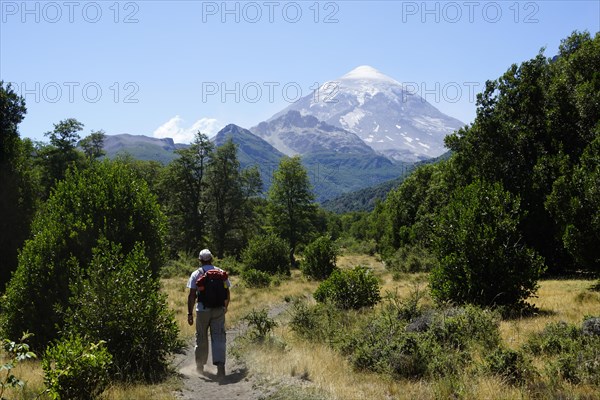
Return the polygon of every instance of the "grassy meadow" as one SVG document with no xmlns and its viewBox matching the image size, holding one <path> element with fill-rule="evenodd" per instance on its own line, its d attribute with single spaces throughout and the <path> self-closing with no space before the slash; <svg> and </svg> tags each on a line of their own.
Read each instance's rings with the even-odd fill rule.
<svg viewBox="0 0 600 400">
<path fill-rule="evenodd" d="M 251 311 L 263 308 L 279 308 L 283 311 L 275 318 L 279 322 L 268 343 L 245 342 L 241 345 L 228 344 L 241 354 L 251 375 L 271 392 L 269 400 L 286 399 L 316 400 L 321 399 L 438 399 L 453 398 L 476 399 L 536 399 L 555 398 L 600 399 L 600 393 L 597 386 L 559 382 L 545 368 L 546 358 L 533 357 L 533 365 L 539 374 L 532 384 L 512 385 L 499 377 L 477 372 L 476 368 L 468 368 L 452 377 L 429 380 L 393 379 L 388 376 L 355 370 L 343 356 L 325 344 L 300 338 L 287 325 L 291 314 L 286 310 L 296 298 L 313 303 L 311 295 L 319 283 L 304 278 L 299 270 L 293 270 L 290 279 L 282 279 L 276 285 L 262 289 L 245 288 L 237 276 L 232 276 L 232 296 L 227 322 L 229 329 L 237 324 Z M 548 323 L 563 321 L 579 325 L 585 315 L 598 315 L 600 310 L 600 292 L 589 290 L 595 282 L 587 280 L 541 280 L 538 296 L 528 300 L 540 310 L 536 315 L 500 321 L 502 343 L 508 348 L 519 349 L 533 333 L 542 331 Z M 431 303 L 427 291 L 427 274 L 406 274 L 394 279 L 377 258 L 365 255 L 345 254 L 338 259 L 338 266 L 343 269 L 359 265 L 369 266 L 381 282 L 383 297 L 393 292 L 398 299 L 404 299 L 420 291 L 423 303 Z M 162 280 L 163 290 L 174 313 L 183 338 L 190 341 L 195 330 L 187 324 L 187 274 L 195 268 L 193 263 L 188 269 L 181 267 L 179 272 Z M 158 385 L 113 386 L 104 392 L 103 399 L 139 399 L 143 398 L 163 400 L 175 399 L 173 392 L 183 384 L 174 375 L 166 381 Z M 8 399 L 45 399 L 45 395 L 39 395 L 44 389 L 42 368 L 38 360 L 18 364 L 13 373 L 27 383 L 22 391 L 5 391 L 4 397 Z"/>
</svg>

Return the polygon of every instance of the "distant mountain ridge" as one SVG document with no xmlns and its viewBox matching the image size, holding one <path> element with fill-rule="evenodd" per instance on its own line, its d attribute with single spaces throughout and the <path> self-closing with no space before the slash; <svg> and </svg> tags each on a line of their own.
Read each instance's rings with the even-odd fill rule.
<svg viewBox="0 0 600 400">
<path fill-rule="evenodd" d="M 103 148 L 108 158 L 114 158 L 122 154 L 129 154 L 136 159 L 148 161 L 157 161 L 163 164 L 167 164 L 178 156 L 173 151 L 190 146 L 185 144 L 175 143 L 172 138 L 154 138 L 142 135 L 133 135 L 125 133 L 124 134 L 106 135 Z"/>
<path fill-rule="evenodd" d="M 262 122 L 255 127 L 250 129 L 254 134 L 262 138 L 287 155 L 301 155 L 326 151 L 353 154 L 374 154 L 374 151 L 355 134 L 338 127 L 328 124 L 311 115 L 302 115 L 299 111 L 291 110 L 286 113 L 268 122 Z"/>
</svg>

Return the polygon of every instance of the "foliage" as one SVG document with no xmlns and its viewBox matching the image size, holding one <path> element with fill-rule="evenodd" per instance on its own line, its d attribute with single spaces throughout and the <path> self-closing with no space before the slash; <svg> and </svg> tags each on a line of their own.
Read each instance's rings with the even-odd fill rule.
<svg viewBox="0 0 600 400">
<path fill-rule="evenodd" d="M 594 321 L 598 318 L 587 318 L 583 320 L 582 328 L 562 322 L 548 324 L 542 332 L 532 335 L 524 347 L 525 350 L 537 355 L 541 354 L 555 357 L 550 360 L 550 373 L 559 376 L 563 379 L 575 384 L 585 383 L 600 386 L 600 335 L 587 333 L 590 325 L 589 321 Z"/>
<path fill-rule="evenodd" d="M 17 261 L 18 251 L 22 246 L 29 233 L 30 226 L 37 204 L 36 181 L 34 177 L 31 154 L 32 150 L 31 142 L 19 138 L 18 126 L 24 118 L 26 110 L 23 98 L 15 93 L 10 84 L 4 85 L 4 81 L 0 81 L 0 189 L 0 246 L 2 253 L 0 260 L 0 293 L 8 281 L 12 272 L 17 268 Z"/>
<path fill-rule="evenodd" d="M 261 342 L 264 341 L 267 336 L 278 325 L 276 321 L 269 317 L 267 309 L 253 310 L 241 319 L 246 322 L 254 338 L 255 339 Z"/>
<path fill-rule="evenodd" d="M 245 286 L 251 288 L 262 288 L 269 287 L 272 282 L 272 275 L 268 272 L 252 269 L 246 268 L 241 273 L 240 277 Z"/>
<path fill-rule="evenodd" d="M 198 254 L 187 253 L 182 251 L 179 251 L 176 258 L 168 260 L 164 267 L 160 271 L 160 275 L 162 278 L 185 277 L 189 278 L 191 271 L 193 271 L 198 263 Z M 224 269 L 229 273 L 229 269 L 223 268 Z"/>
<path fill-rule="evenodd" d="M 366 323 L 355 328 L 354 334 L 341 347 L 341 352 L 347 356 L 354 367 L 359 370 L 368 370 L 389 375 L 395 378 L 443 377 L 455 374 L 462 368 L 466 368 L 472 360 L 472 354 L 476 348 L 491 349 L 498 345 L 499 341 L 498 319 L 495 315 L 475 307 L 469 306 L 464 308 L 431 310 L 411 319 L 404 319 L 390 307 L 369 319 Z"/>
<path fill-rule="evenodd" d="M 564 175 L 555 181 L 552 192 L 548 197 L 546 205 L 559 223 L 563 243 L 565 247 L 579 265 L 589 270 L 600 272 L 600 247 L 596 244 L 600 243 L 600 125 L 597 130 L 596 137 L 585 149 L 579 163 L 574 169 L 572 174 Z"/>
<path fill-rule="evenodd" d="M 254 216 L 251 199 L 259 194 L 262 184 L 257 167 L 241 170 L 237 155 L 237 147 L 230 138 L 223 146 L 218 147 L 210 159 L 206 170 L 206 184 L 208 208 L 208 231 L 217 257 L 221 258 L 225 253 L 232 254 L 238 254 L 245 245 L 250 235 L 250 230 Z"/>
<path fill-rule="evenodd" d="M 90 135 L 81 140 L 79 144 L 83 150 L 87 158 L 92 161 L 97 159 L 105 155 L 106 153 L 103 149 L 104 142 L 106 135 L 103 130 L 92 132 Z"/>
<path fill-rule="evenodd" d="M 247 246 L 242 253 L 241 258 L 246 270 L 257 270 L 272 274 L 290 275 L 290 265 L 288 256 L 289 252 L 289 248 L 284 240 L 273 234 L 262 235 L 250 240 Z"/>
<path fill-rule="evenodd" d="M 143 181 L 135 176 L 127 166 L 117 162 L 102 161 L 85 170 L 68 173 L 66 179 L 58 183 L 42 212 L 37 215 L 33 223 L 31 239 L 27 241 L 19 256 L 19 265 L 6 290 L 0 322 L 5 335 L 13 339 L 25 330 L 35 334 L 31 343 L 33 348 L 41 348 L 57 336 L 57 329 L 63 328 L 64 310 L 68 308 L 71 295 L 70 284 L 75 281 L 80 273 L 85 274 L 93 256 L 92 249 L 96 247 L 100 237 L 121 245 L 124 253 L 129 253 L 139 243 L 143 243 L 145 253 L 149 260 L 151 274 L 156 277 L 164 262 L 164 218 L 153 196 Z"/>
<path fill-rule="evenodd" d="M 479 180 L 460 190 L 456 191 L 449 204 L 442 210 L 436 231 L 438 236 L 435 249 L 440 263 L 432 272 L 430 279 L 432 294 L 438 301 L 452 301 L 460 304 L 471 303 L 484 306 L 503 305 L 521 307 L 526 299 L 534 293 L 537 287 L 537 281 L 544 269 L 542 260 L 533 251 L 522 244 L 519 228 L 521 217 L 519 211 L 520 201 L 502 189 L 500 183 L 490 184 Z"/>
<path fill-rule="evenodd" d="M 312 278 L 322 280 L 328 278 L 336 268 L 336 263 L 338 251 L 335 244 L 329 236 L 321 236 L 312 242 L 304 249 L 303 254 L 304 258 L 301 263 L 301 269 L 304 274 Z"/>
<path fill-rule="evenodd" d="M 0 400 L 5 400 L 4 393 L 7 388 L 22 388 L 25 383 L 21 379 L 14 375 L 12 371 L 18 363 L 28 360 L 36 358 L 36 356 L 33 352 L 29 351 L 29 345 L 25 343 L 31 334 L 26 333 L 21 338 L 20 342 L 17 343 L 8 339 L 2 339 L 2 350 L 8 355 L 10 359 L 0 366 L 0 370 L 3 376 L 0 379 Z"/>
<path fill-rule="evenodd" d="M 289 245 L 289 261 L 291 265 L 295 266 L 294 254 L 298 245 L 305 242 L 307 234 L 312 230 L 311 219 L 315 212 L 314 197 L 306 169 L 302 165 L 300 156 L 282 158 L 277 170 L 273 173 L 273 181 L 267 195 L 268 203 L 268 220 L 271 230 L 287 241 Z"/>
<path fill-rule="evenodd" d="M 530 380 L 534 374 L 534 369 L 530 361 L 523 352 L 517 350 L 507 349 L 502 347 L 498 347 L 484 358 L 487 369 L 492 373 L 500 376 L 508 382 L 512 384 L 522 384 Z"/>
<path fill-rule="evenodd" d="M 365 267 L 357 266 L 349 270 L 334 270 L 332 274 L 324 281 L 319 286 L 314 294 L 314 298 L 319 302 L 331 301 L 337 307 L 344 309 L 359 309 L 363 307 L 371 307 L 378 303 L 381 298 L 380 293 L 379 283 L 376 277 Z"/>
<path fill-rule="evenodd" d="M 214 150 L 214 146 L 205 134 L 197 132 L 193 142 L 189 148 L 176 150 L 178 157 L 169 164 L 162 172 L 158 186 L 160 204 L 168 218 L 168 239 L 171 255 L 181 250 L 188 252 L 193 252 L 200 248 L 206 234 L 206 219 L 208 203 L 206 197 L 205 177 L 208 162 Z"/>
<path fill-rule="evenodd" d="M 52 399 L 58 400 L 62 399 L 85 400 L 95 399 L 104 391 L 109 381 L 109 371 L 112 357 L 104 345 L 103 340 L 93 344 L 78 335 L 69 335 L 47 349 L 42 360 L 42 367 L 44 371 L 44 381 L 47 387 L 47 391 Z"/>
<path fill-rule="evenodd" d="M 178 340 L 178 330 L 173 313 L 168 307 L 165 295 L 161 294 L 159 281 L 152 273 L 149 260 L 145 256 L 142 244 L 137 244 L 131 252 L 123 254 L 120 246 L 102 239 L 94 250 L 94 256 L 88 270 L 87 277 L 81 279 L 74 284 L 70 301 L 71 307 L 67 312 L 65 332 L 74 332 L 93 341 L 105 341 L 108 350 L 113 356 L 112 379 L 132 381 L 139 380 L 153 381 L 164 376 L 168 369 L 168 355 L 182 345 Z"/>
<path fill-rule="evenodd" d="M 392 255 L 384 259 L 387 270 L 388 269 L 394 273 L 394 277 L 396 278 L 403 273 L 428 272 L 432 270 L 435 265 L 436 261 L 435 257 L 425 248 L 419 245 L 406 245 L 401 247 Z"/>
<path fill-rule="evenodd" d="M 42 166 L 42 183 L 44 187 L 45 198 L 50 194 L 50 190 L 54 187 L 57 182 L 65 178 L 69 168 L 76 168 L 82 165 L 83 160 L 80 152 L 75 148 L 80 137 L 78 132 L 83 131 L 84 124 L 73 118 L 69 118 L 54 124 L 54 129 L 45 133 L 50 139 L 50 145 L 41 148 L 38 158 Z"/>
</svg>

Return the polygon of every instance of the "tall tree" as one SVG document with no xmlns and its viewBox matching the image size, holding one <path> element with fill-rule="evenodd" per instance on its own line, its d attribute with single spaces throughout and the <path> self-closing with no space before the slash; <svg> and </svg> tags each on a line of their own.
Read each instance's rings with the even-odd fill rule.
<svg viewBox="0 0 600 400">
<path fill-rule="evenodd" d="M 69 118 L 54 124 L 54 129 L 45 133 L 50 139 L 50 144 L 41 149 L 39 156 L 43 169 L 43 175 L 42 179 L 46 196 L 50 194 L 50 189 L 54 186 L 56 182 L 64 179 L 67 170 L 71 167 L 76 166 L 80 158 L 80 152 L 75 148 L 80 137 L 78 132 L 82 130 L 84 126 L 81 122 L 73 118 Z"/>
<path fill-rule="evenodd" d="M 226 251 L 237 254 L 244 246 L 247 238 L 246 232 L 253 219 L 253 209 L 250 200 L 259 193 L 262 186 L 258 169 L 254 167 L 244 170 L 240 170 L 240 164 L 237 158 L 237 147 L 230 138 L 216 150 L 208 165 L 206 184 L 210 223 L 209 228 L 210 233 L 217 257 L 223 257 Z"/>
<path fill-rule="evenodd" d="M 99 130 L 91 133 L 91 134 L 83 139 L 79 143 L 88 159 L 92 161 L 98 159 L 106 154 L 103 148 L 106 135 L 103 130 Z"/>
<path fill-rule="evenodd" d="M 0 259 L 0 293 L 17 265 L 17 253 L 29 233 L 29 228 L 35 207 L 36 199 L 30 165 L 32 145 L 30 141 L 22 141 L 19 136 L 18 125 L 23 119 L 26 112 L 24 100 L 13 91 L 9 83 L 6 87 L 0 80 L 0 248 L 2 252 Z"/>
<path fill-rule="evenodd" d="M 314 197 L 306 169 L 302 165 L 300 156 L 282 158 L 277 169 L 273 175 L 273 181 L 268 193 L 268 220 L 271 229 L 281 237 L 287 240 L 290 246 L 290 263 L 296 266 L 295 253 L 298 244 L 308 241 L 307 234 L 312 230 L 311 217 L 317 211 L 314 202 Z"/>
<path fill-rule="evenodd" d="M 214 146 L 205 134 L 198 131 L 193 142 L 188 149 L 175 150 L 179 157 L 172 161 L 163 172 L 159 186 L 160 200 L 169 221 L 169 243 L 172 253 L 178 250 L 195 251 L 203 242 L 203 237 L 206 233 L 207 211 L 205 176 L 208 162 L 214 150 Z"/>
</svg>

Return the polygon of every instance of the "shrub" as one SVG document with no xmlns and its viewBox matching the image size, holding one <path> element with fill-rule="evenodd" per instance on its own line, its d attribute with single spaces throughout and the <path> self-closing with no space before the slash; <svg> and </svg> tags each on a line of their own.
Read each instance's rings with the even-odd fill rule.
<svg viewBox="0 0 600 400">
<path fill-rule="evenodd" d="M 530 378 L 534 372 L 531 363 L 521 351 L 514 350 L 498 347 L 497 349 L 487 355 L 485 359 L 485 364 L 488 370 L 492 373 L 500 376 L 506 380 L 509 384 L 523 384 Z"/>
<path fill-rule="evenodd" d="M 153 276 L 142 246 L 138 245 L 128 255 L 123 255 L 120 246 L 102 240 L 94 251 L 94 257 L 89 270 L 89 277 L 79 281 L 73 289 L 74 294 L 70 302 L 73 306 L 68 312 L 66 320 L 66 329 L 88 338 L 93 341 L 105 340 L 107 348 L 113 356 L 112 377 L 119 380 L 142 380 L 153 381 L 163 376 L 168 370 L 168 355 L 179 348 L 181 344 L 178 339 L 178 329 L 172 312 L 168 307 L 165 295 L 160 293 L 160 285 L 158 279 Z"/>
<path fill-rule="evenodd" d="M 276 321 L 269 317 L 266 308 L 261 310 L 253 310 L 241 319 L 246 321 L 252 333 L 254 339 L 262 342 L 273 329 L 278 325 Z"/>
<path fill-rule="evenodd" d="M 561 322 L 548 324 L 541 333 L 532 334 L 524 348 L 534 354 L 543 354 L 553 356 L 550 362 L 550 372 L 574 384 L 585 383 L 600 386 L 600 335 L 588 334 L 595 318 L 587 318 L 583 321 L 581 329 L 574 325 Z"/>
<path fill-rule="evenodd" d="M 248 287 L 260 288 L 269 287 L 272 281 L 272 277 L 268 272 L 261 271 L 254 269 L 244 269 L 242 272 L 240 277 L 243 283 Z"/>
<path fill-rule="evenodd" d="M 321 236 L 306 246 L 306 247 L 303 253 L 304 258 L 301 264 L 301 269 L 303 274 L 312 278 L 322 280 L 328 278 L 335 269 L 338 251 L 335 245 L 329 237 L 325 236 Z"/>
<path fill-rule="evenodd" d="M 0 371 L 2 371 L 2 378 L 0 378 L 0 399 L 4 399 L 4 391 L 8 388 L 23 388 L 24 382 L 12 373 L 17 364 L 23 361 L 36 358 L 36 356 L 33 352 L 29 351 L 29 345 L 24 342 L 32 335 L 27 333 L 22 336 L 22 337 L 19 343 L 17 343 L 8 339 L 2 339 L 2 348 L 7 357 L 8 361 L 4 361 L 0 366 Z M 0 354 L 2 360 L 5 360 L 5 354 Z"/>
<path fill-rule="evenodd" d="M 443 309 L 437 311 L 433 316 L 431 324 L 428 332 L 434 337 L 437 342 L 442 343 L 446 348 L 450 347 L 458 350 L 462 350 L 466 349 L 473 344 L 478 344 L 489 350 L 494 348 L 499 345 L 500 341 L 499 324 L 500 318 L 497 313 L 474 306 L 470 305 L 464 307 Z"/>
<path fill-rule="evenodd" d="M 104 342 L 90 343 L 75 334 L 63 339 L 47 349 L 42 360 L 42 367 L 44 371 L 44 380 L 49 394 L 52 399 L 88 400 L 96 398 L 103 392 L 109 381 L 109 367 L 111 363 L 111 355 L 104 346 Z"/>
<path fill-rule="evenodd" d="M 520 218 L 520 200 L 504 190 L 500 183 L 489 184 L 481 180 L 475 182 L 455 192 L 449 204 L 441 210 L 437 226 L 437 238 L 434 246 L 439 262 L 430 275 L 430 285 L 433 297 L 439 301 L 450 301 L 460 304 L 470 303 L 485 306 L 508 306 L 519 307 L 537 290 L 537 282 L 545 268 L 541 257 L 523 244 L 519 228 Z"/>
<path fill-rule="evenodd" d="M 573 352 L 578 346 L 578 342 L 580 334 L 579 329 L 574 325 L 561 321 L 562 322 L 550 323 L 544 327 L 542 332 L 532 334 L 525 345 L 525 349 L 536 355 L 542 354 L 549 355 L 554 355 L 565 352 Z"/>
<path fill-rule="evenodd" d="M 335 270 L 328 279 L 322 282 L 314 293 L 314 298 L 319 302 L 331 301 L 336 306 L 342 309 L 359 309 L 363 307 L 371 307 L 378 303 L 381 298 L 378 279 L 366 268 L 361 266 L 357 266 L 349 270 Z"/>
<path fill-rule="evenodd" d="M 165 266 L 161 269 L 160 274 L 162 278 L 184 277 L 189 277 L 191 272 L 198 263 L 197 254 L 188 253 L 181 251 L 177 253 L 177 259 L 172 259 L 167 262 Z"/>
<path fill-rule="evenodd" d="M 270 234 L 257 237 L 250 241 L 242 254 L 242 261 L 246 269 L 251 269 L 273 274 L 277 274 L 290 275 L 290 261 L 289 254 L 290 250 L 285 241 L 274 234 Z"/>
<path fill-rule="evenodd" d="M 92 250 L 102 236 L 115 243 L 119 243 L 125 252 L 130 252 L 138 243 L 142 243 L 149 262 L 149 270 L 155 277 L 164 263 L 165 255 L 164 231 L 165 221 L 155 197 L 148 188 L 146 183 L 136 177 L 135 173 L 122 163 L 106 161 L 97 163 L 85 170 L 69 173 L 63 181 L 58 182 L 42 211 L 33 221 L 31 239 L 26 242 L 19 256 L 19 265 L 6 289 L 0 321 L 3 332 L 12 340 L 26 331 L 34 333 L 30 343 L 34 349 L 42 348 L 58 336 L 58 330 L 62 328 L 64 311 L 69 307 L 70 283 L 77 279 L 76 273 L 84 273 L 92 258 Z"/>
<path fill-rule="evenodd" d="M 427 250 L 420 246 L 414 245 L 406 245 L 397 250 L 392 256 L 385 258 L 386 267 L 396 275 L 402 273 L 428 272 L 435 266 L 435 259 Z"/>
<path fill-rule="evenodd" d="M 243 269 L 243 264 L 238 261 L 234 256 L 226 256 L 218 261 L 218 266 L 222 269 L 226 271 L 230 276 L 234 275 L 238 275 L 242 273 Z"/>
<path fill-rule="evenodd" d="M 582 326 L 582 331 L 584 335 L 595 336 L 600 336 L 600 317 L 588 317 L 583 321 Z"/>
</svg>

